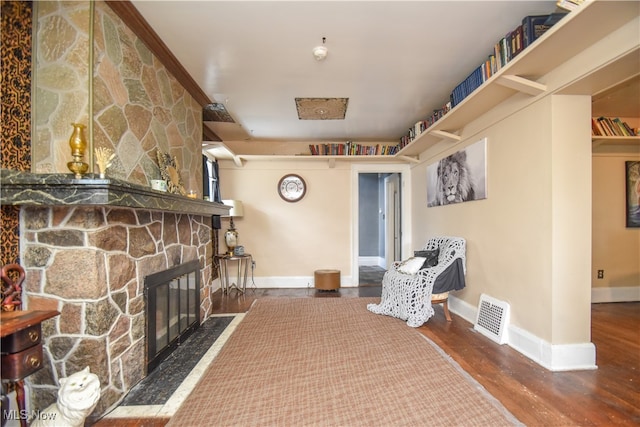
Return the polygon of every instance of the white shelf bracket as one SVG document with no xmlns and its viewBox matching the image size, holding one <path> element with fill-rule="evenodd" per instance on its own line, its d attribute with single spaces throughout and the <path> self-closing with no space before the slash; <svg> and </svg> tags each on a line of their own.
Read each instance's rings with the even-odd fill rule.
<svg viewBox="0 0 640 427">
<path fill-rule="evenodd" d="M 335 167 L 336 162 L 335 158 L 329 158 L 328 161 L 328 165 L 330 169 L 336 168 Z"/>
<path fill-rule="evenodd" d="M 396 157 L 401 160 L 406 161 L 410 163 L 418 163 L 421 161 L 416 157 L 418 156 L 414 157 L 403 155 Z"/>
<path fill-rule="evenodd" d="M 530 95 L 535 96 L 541 94 L 547 90 L 547 86 L 543 84 L 534 81 L 515 75 L 505 75 L 499 77 L 496 81 L 496 83 L 502 86 L 513 89 L 520 92 Z"/>
<path fill-rule="evenodd" d="M 435 136 L 452 141 L 457 142 L 461 141 L 461 136 L 455 134 L 447 131 L 439 130 L 433 130 L 429 131 L 429 133 L 434 136 Z"/>
<path fill-rule="evenodd" d="M 233 161 L 236 166 L 241 168 L 242 167 L 244 166 L 243 160 L 240 156 L 234 155 L 233 157 Z"/>
</svg>

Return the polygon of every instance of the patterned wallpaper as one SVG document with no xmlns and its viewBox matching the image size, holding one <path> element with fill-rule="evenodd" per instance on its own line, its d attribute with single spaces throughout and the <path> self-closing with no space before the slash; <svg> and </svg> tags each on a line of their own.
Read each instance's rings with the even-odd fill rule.
<svg viewBox="0 0 640 427">
<path fill-rule="evenodd" d="M 29 171 L 31 167 L 31 54 L 32 3 L 25 1 L 3 1 L 1 8 L 1 72 L 2 84 L 0 90 L 2 106 L 1 111 L 1 168 Z M 0 265 L 19 263 L 18 208 L 13 206 L 2 206 L 0 214 L 1 227 L 0 238 Z"/>
</svg>

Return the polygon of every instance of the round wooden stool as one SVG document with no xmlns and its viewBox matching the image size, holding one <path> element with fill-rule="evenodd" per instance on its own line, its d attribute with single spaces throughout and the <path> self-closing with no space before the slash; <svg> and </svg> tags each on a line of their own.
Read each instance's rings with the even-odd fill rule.
<svg viewBox="0 0 640 427">
<path fill-rule="evenodd" d="M 314 273 L 314 284 L 316 289 L 321 290 L 336 290 L 340 288 L 340 271 L 338 270 L 322 269 L 324 270 L 316 270 Z"/>
</svg>

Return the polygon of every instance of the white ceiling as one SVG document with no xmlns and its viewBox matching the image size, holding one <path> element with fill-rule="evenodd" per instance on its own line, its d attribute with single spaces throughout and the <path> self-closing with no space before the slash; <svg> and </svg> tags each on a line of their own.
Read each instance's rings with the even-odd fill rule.
<svg viewBox="0 0 640 427">
<path fill-rule="evenodd" d="M 397 141 L 417 121 L 423 119 L 446 102 L 453 88 L 491 54 L 495 43 L 509 31 L 515 28 L 526 15 L 551 13 L 555 10 L 555 1 L 206 1 L 178 1 L 132 0 L 132 2 L 194 79 L 213 101 L 223 103 L 237 124 L 214 124 L 213 129 L 224 140 L 323 142 L 352 140 L 360 142 Z M 297 119 L 295 97 L 349 97 L 346 120 L 309 121 Z M 326 36 L 327 58 L 320 63 L 312 56 L 312 49 L 321 43 Z"/>
</svg>

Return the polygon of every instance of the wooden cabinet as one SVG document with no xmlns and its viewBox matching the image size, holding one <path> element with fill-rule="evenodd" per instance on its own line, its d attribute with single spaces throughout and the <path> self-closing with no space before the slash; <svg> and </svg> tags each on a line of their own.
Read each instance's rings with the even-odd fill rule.
<svg viewBox="0 0 640 427">
<path fill-rule="evenodd" d="M 21 413 L 25 409 L 24 388 L 23 379 L 42 368 L 43 364 L 42 337 L 41 322 L 61 314 L 57 311 L 41 311 L 26 310 L 22 311 L 0 312 L 0 338 L 1 360 L 1 376 L 2 382 L 15 382 L 18 409 Z M 26 426 L 26 419 L 20 419 L 21 425 Z M 3 404 L 5 395 L 3 385 Z"/>
<path fill-rule="evenodd" d="M 2 312 L 0 316 L 0 328 L 2 360 L 2 381 L 18 381 L 42 368 L 42 359 L 41 322 L 58 315 L 58 311 L 25 311 Z"/>
</svg>

